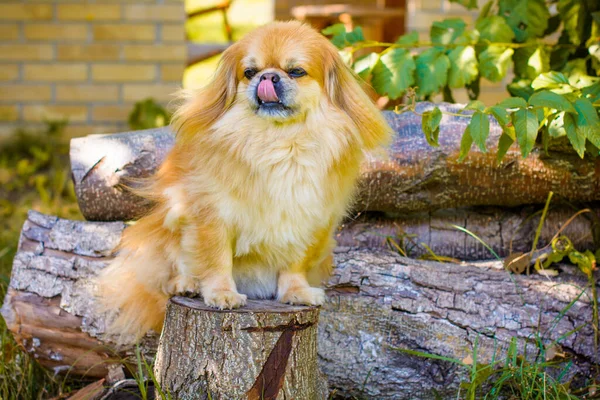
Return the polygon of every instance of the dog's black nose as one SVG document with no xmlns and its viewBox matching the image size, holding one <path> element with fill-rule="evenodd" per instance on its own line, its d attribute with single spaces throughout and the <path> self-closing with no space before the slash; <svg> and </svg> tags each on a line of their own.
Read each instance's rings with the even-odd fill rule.
<svg viewBox="0 0 600 400">
<path fill-rule="evenodd" d="M 275 83 L 279 82 L 281 78 L 280 77 L 278 74 L 274 73 L 266 73 L 262 75 L 260 79 L 261 81 L 264 80 L 270 79 L 273 83 Z"/>
</svg>

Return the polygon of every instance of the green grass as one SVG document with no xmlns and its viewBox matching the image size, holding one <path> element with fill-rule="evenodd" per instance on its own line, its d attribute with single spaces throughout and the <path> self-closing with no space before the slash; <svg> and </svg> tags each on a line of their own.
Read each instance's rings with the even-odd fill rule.
<svg viewBox="0 0 600 400">
<path fill-rule="evenodd" d="M 19 234 L 29 209 L 73 219 L 80 219 L 70 175 L 68 156 L 68 144 L 62 136 L 62 128 L 65 122 L 48 122 L 46 130 L 20 130 L 0 145 L 0 295 L 3 300 L 10 278 L 12 260 L 17 249 Z M 69 391 L 81 383 L 76 381 L 66 381 L 62 378 L 53 376 L 51 372 L 44 369 L 15 343 L 2 318 L 0 318 L 0 400 L 20 400 L 49 398 Z"/>
</svg>

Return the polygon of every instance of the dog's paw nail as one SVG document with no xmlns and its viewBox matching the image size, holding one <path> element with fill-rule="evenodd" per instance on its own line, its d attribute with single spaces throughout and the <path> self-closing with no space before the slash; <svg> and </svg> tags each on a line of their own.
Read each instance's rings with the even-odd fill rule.
<svg viewBox="0 0 600 400">
<path fill-rule="evenodd" d="M 247 301 L 247 296 L 243 294 L 240 294 L 234 291 L 216 291 L 205 296 L 204 300 L 207 305 L 223 310 L 226 309 L 232 309 L 241 307 L 245 305 Z"/>
<path fill-rule="evenodd" d="M 280 301 L 284 303 L 294 304 L 309 305 L 320 305 L 324 304 L 326 296 L 325 295 L 325 291 L 320 288 L 309 287 L 303 288 L 290 290 L 281 297 Z"/>
</svg>

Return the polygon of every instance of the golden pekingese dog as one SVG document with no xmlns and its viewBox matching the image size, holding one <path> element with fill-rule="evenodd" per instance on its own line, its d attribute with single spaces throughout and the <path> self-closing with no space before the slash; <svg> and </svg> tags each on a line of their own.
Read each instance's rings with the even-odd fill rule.
<svg viewBox="0 0 600 400">
<path fill-rule="evenodd" d="M 297 22 L 276 22 L 257 29 L 225 51 L 213 80 L 204 88 L 188 94 L 184 103 L 174 115 L 175 144 L 146 191 L 157 204 L 152 211 L 126 230 L 117 257 L 99 276 L 100 297 L 105 307 L 120 311 L 110 330 L 117 334 L 140 336 L 150 329 L 160 332 L 168 298 L 177 293 L 200 293 L 206 304 L 223 310 L 244 306 L 247 297 L 259 299 L 275 298 L 284 303 L 318 305 L 325 301 L 324 291 L 317 287 L 328 275 L 332 262 L 333 232 L 348 208 L 364 151 L 386 142 L 390 135 L 390 128 L 332 44 L 312 28 Z"/>
</svg>

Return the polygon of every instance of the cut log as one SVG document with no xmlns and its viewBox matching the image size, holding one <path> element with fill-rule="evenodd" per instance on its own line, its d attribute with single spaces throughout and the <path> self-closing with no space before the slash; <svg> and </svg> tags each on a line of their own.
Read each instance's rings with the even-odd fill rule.
<svg viewBox="0 0 600 400">
<path fill-rule="evenodd" d="M 212 309 L 199 300 L 175 296 L 170 300 L 156 358 L 155 375 L 163 391 L 170 393 L 173 399 L 245 399 L 250 400 L 301 399 L 312 400 L 328 398 L 327 383 L 319 369 L 317 354 L 317 330 L 319 311 L 318 307 L 291 306 L 272 301 L 249 300 L 247 305 L 241 309 L 224 311 Z"/>
<path fill-rule="evenodd" d="M 399 246 L 410 258 L 439 256 L 471 261 L 492 259 L 494 255 L 485 245 L 465 232 L 460 231 L 457 227 L 469 230 L 501 257 L 506 257 L 511 253 L 531 251 L 543 207 L 539 205 L 508 209 L 494 207 L 442 210 L 404 215 L 395 214 L 391 215 L 365 213 L 356 218 L 345 221 L 334 235 L 339 246 L 352 248 L 391 249 L 397 251 Z M 589 212 L 578 215 L 562 231 L 579 251 L 594 250 L 600 247 L 600 243 L 595 242 L 594 232 L 600 227 L 596 221 L 600 212 L 600 208 L 595 208 Z M 538 249 L 548 245 L 554 236 L 576 212 L 573 208 L 559 207 L 549 210 L 543 225 L 538 244 Z"/>
<path fill-rule="evenodd" d="M 335 268 L 327 286 L 328 299 L 321 311 L 318 332 L 318 353 L 320 365 L 332 388 L 340 395 L 352 395 L 382 399 L 434 398 L 432 391 L 436 390 L 445 398 L 456 398 L 455 390 L 463 375 L 462 370 L 454 364 L 411 356 L 394 349 L 406 348 L 463 360 L 471 353 L 473 344 L 478 340 L 478 362 L 490 361 L 495 348 L 501 353 L 513 336 L 521 349 L 540 331 L 545 345 L 565 335 L 559 342 L 563 352 L 574 362 L 568 374 L 575 377 L 573 384 L 593 373 L 590 364 L 600 362 L 600 356 L 594 347 L 594 331 L 592 319 L 591 290 L 582 274 L 572 267 L 562 266 L 560 276 L 551 279 L 539 276 L 510 276 L 497 262 L 450 264 L 412 260 L 381 250 L 338 248 L 335 255 Z M 116 347 L 104 334 L 105 316 L 95 310 L 89 279 L 108 263 L 110 252 L 119 240 L 124 224 L 68 221 L 31 212 L 23 230 L 8 293 L 1 312 L 17 340 L 44 365 L 63 372 L 76 365 L 69 373 L 99 376 L 107 372 L 106 366 L 133 353 L 133 346 Z M 142 344 L 142 349 L 150 359 L 156 346 L 156 336 L 148 335 Z"/>
<path fill-rule="evenodd" d="M 412 212 L 485 205 L 508 206 L 544 203 L 549 191 L 553 191 L 562 198 L 576 202 L 600 201 L 600 158 L 582 160 L 574 153 L 551 151 L 548 155 L 537 147 L 527 159 L 522 158 L 516 145 L 510 148 L 502 164 L 496 162 L 496 149 L 501 130 L 495 120 L 491 119 L 488 154 L 474 148 L 464 162 L 458 163 L 461 137 L 468 123 L 469 118 L 445 115 L 441 123 L 438 147 L 432 147 L 426 142 L 421 127 L 421 117 L 411 112 L 400 114 L 385 112 L 386 118 L 397 134 L 389 150 L 370 154 L 363 165 L 358 200 L 354 207 L 358 211 Z M 150 176 L 161 162 L 173 144 L 173 135 L 166 128 L 111 135 L 98 135 L 72 139 L 71 144 L 71 165 L 75 188 L 81 211 L 87 220 L 129 220 L 137 217 L 151 206 L 126 190 L 124 186 L 136 186 L 133 180 Z M 460 112 L 462 105 L 437 104 L 443 111 Z M 421 113 L 433 107 L 433 103 L 419 103 L 416 110 Z"/>
</svg>

